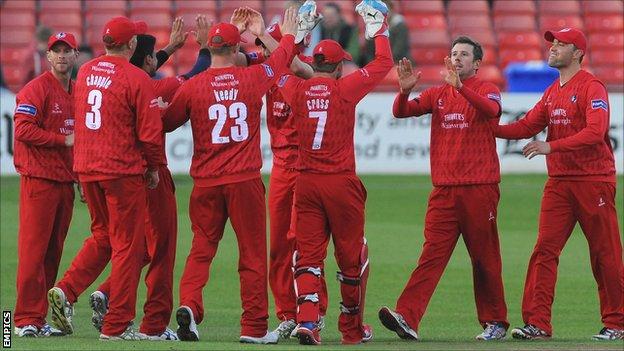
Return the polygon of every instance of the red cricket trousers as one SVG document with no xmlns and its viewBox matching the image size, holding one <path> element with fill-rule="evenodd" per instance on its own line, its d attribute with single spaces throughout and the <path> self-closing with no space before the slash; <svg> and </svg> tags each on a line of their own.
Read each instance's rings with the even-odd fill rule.
<svg viewBox="0 0 624 351">
<path fill-rule="evenodd" d="M 291 319 L 295 320 L 297 308 L 293 277 L 293 256 L 295 249 L 295 223 L 296 213 L 294 209 L 294 189 L 298 172 L 293 169 L 289 169 L 273 166 L 270 177 L 270 182 L 268 196 L 268 207 L 270 223 L 270 251 L 269 274 L 269 283 L 275 302 L 277 318 L 282 321 Z M 325 316 L 327 304 L 327 292 L 323 275 L 321 279 L 322 288 L 320 294 L 320 314 Z"/>
<path fill-rule="evenodd" d="M 551 309 L 554 298 L 559 256 L 574 227 L 578 222 L 588 242 L 592 271 L 597 284 L 602 320 L 605 327 L 624 330 L 624 267 L 622 259 L 622 248 L 615 203 L 616 188 L 614 183 L 585 181 L 570 181 L 550 179 L 546 182 L 542 200 L 537 241 L 529 262 L 522 305 L 523 320 L 540 328 L 552 335 Z"/>
<path fill-rule="evenodd" d="M 486 184 L 482 185 L 446 186 L 434 187 L 430 196 L 425 221 L 423 249 L 417 265 L 397 302 L 396 309 L 413 329 L 417 330 L 432 295 L 440 279 L 461 234 L 470 256 L 473 270 L 473 286 L 478 318 L 482 326 L 487 322 L 501 322 L 508 328 L 507 313 L 502 278 L 502 265 L 496 219 L 500 192 L 497 184 Z"/>
<path fill-rule="evenodd" d="M 342 275 L 355 278 L 360 276 L 362 251 L 364 247 L 364 232 L 366 189 L 356 174 L 314 174 L 302 173 L 297 177 L 295 191 L 296 229 L 296 245 L 299 256 L 295 267 L 297 272 L 310 268 L 323 270 L 330 234 L 334 244 L 337 263 Z M 360 342 L 363 334 L 363 317 L 365 302 L 366 276 L 358 286 L 341 284 L 342 304 L 358 310 L 354 313 L 348 314 L 343 311 L 340 315 L 338 327 L 345 342 Z M 310 274 L 300 274 L 296 279 L 298 299 L 316 294 L 320 296 L 322 286 L 320 277 Z M 304 300 L 298 303 L 297 322 L 317 321 L 320 314 L 320 303 L 308 302 Z"/>
<path fill-rule="evenodd" d="M 196 323 L 203 321 L 204 311 L 202 291 L 209 278 L 210 266 L 224 232 L 225 223 L 229 218 L 237 238 L 239 250 L 238 270 L 240 278 L 240 290 L 243 312 L 241 318 L 241 335 L 256 337 L 263 337 L 268 329 L 268 305 L 265 190 L 261 178 L 256 178 L 251 180 L 209 187 L 194 186 L 190 199 L 189 214 L 194 235 L 191 248 L 180 284 L 180 305 L 191 307 Z"/>
<path fill-rule="evenodd" d="M 91 228 L 92 235 L 86 239 L 81 249 L 62 279 L 55 285 L 64 291 L 69 301 L 73 303 L 77 298 L 100 274 L 110 259 L 112 263 L 110 278 L 109 310 L 104 321 L 102 333 L 106 335 L 119 335 L 126 329 L 135 316 L 137 290 L 145 251 L 145 240 L 146 196 L 147 188 L 142 176 L 137 175 L 109 180 L 82 183 L 84 192 L 92 221 Z"/>
<path fill-rule="evenodd" d="M 17 293 L 14 318 L 15 326 L 20 327 L 28 325 L 34 325 L 40 328 L 44 325 L 48 306 L 46 295 L 48 290 L 53 287 L 56 279 L 64 242 L 68 231 L 72 215 L 74 197 L 73 182 L 67 183 L 25 176 L 21 176 L 20 183 L 17 279 L 16 284 Z"/>
<path fill-rule="evenodd" d="M 150 264 L 144 280 L 147 287 L 147 295 L 144 307 L 144 316 L 140 328 L 140 332 L 150 335 L 159 335 L 163 333 L 169 324 L 173 307 L 173 274 L 175 259 L 177 232 L 177 210 L 175 194 L 175 186 L 170 172 L 166 165 L 160 165 L 159 170 L 159 182 L 157 188 L 147 191 L 148 220 L 145 233 L 147 246 L 147 253 L 143 262 L 143 266 Z M 109 296 L 110 292 L 110 277 L 97 289 Z"/>
</svg>

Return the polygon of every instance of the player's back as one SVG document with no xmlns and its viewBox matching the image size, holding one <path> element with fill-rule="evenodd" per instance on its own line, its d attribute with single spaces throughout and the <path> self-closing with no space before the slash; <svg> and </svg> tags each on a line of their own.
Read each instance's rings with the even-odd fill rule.
<svg viewBox="0 0 624 351">
<path fill-rule="evenodd" d="M 190 117 L 192 127 L 194 150 L 190 175 L 196 179 L 213 179 L 230 175 L 258 175 L 262 164 L 260 145 L 260 113 L 262 106 L 262 97 L 268 88 L 267 83 L 258 81 L 261 77 L 258 70 L 263 70 L 267 80 L 274 76 L 271 67 L 263 64 L 257 67 L 238 67 L 210 68 L 182 86 L 180 93 L 186 95 L 187 112 Z"/>
<path fill-rule="evenodd" d="M 354 140 L 355 107 L 358 101 L 349 101 L 343 97 L 350 93 L 343 90 L 339 80 L 323 77 L 315 77 L 305 81 L 300 81 L 293 96 L 291 108 L 295 117 L 295 122 L 299 137 L 299 156 L 297 169 L 304 172 L 321 173 L 355 173 Z"/>
<path fill-rule="evenodd" d="M 74 98 L 76 111 L 75 142 L 75 159 L 74 170 L 79 173 L 98 175 L 110 178 L 118 176 L 140 174 L 144 172 L 145 164 L 137 137 L 137 112 L 144 107 L 137 107 L 138 90 L 148 88 L 148 92 L 153 92 L 147 74 L 129 63 L 125 58 L 114 56 L 102 56 L 84 64 L 80 69 L 77 78 Z"/>
</svg>

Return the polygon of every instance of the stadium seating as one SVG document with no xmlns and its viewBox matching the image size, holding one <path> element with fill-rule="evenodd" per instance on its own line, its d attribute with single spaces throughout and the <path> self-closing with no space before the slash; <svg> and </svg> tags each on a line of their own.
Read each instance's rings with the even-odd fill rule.
<svg viewBox="0 0 624 351">
<path fill-rule="evenodd" d="M 410 51 L 418 67 L 425 67 L 425 73 L 432 73 L 430 83 L 439 84 L 438 66 L 449 52 L 450 41 L 460 35 L 467 35 L 480 42 L 485 53 L 480 74 L 503 87 L 501 72 L 510 62 L 535 59 L 542 60 L 549 45 L 543 39 L 543 31 L 568 27 L 583 28 L 589 40 L 589 50 L 582 67 L 596 72 L 612 88 L 621 90 L 624 85 L 621 80 L 622 52 L 624 48 L 624 3 L 620 0 L 434 0 L 428 1 L 394 0 L 394 11 L 403 15 L 410 32 Z M 282 15 L 288 0 L 5 0 L 1 3 L 0 22 L 3 67 L 9 65 L 13 72 L 7 76 L 15 76 L 13 67 L 32 47 L 33 34 L 37 25 L 46 24 L 56 31 L 71 31 L 83 43 L 90 45 L 97 54 L 102 53 L 101 33 L 104 23 L 116 16 L 126 16 L 147 22 L 150 34 L 157 36 L 157 49 L 168 43 L 170 29 L 173 18 L 183 16 L 186 31 L 195 28 L 195 15 L 202 13 L 215 22 L 228 21 L 233 10 L 240 6 L 249 6 L 260 11 L 268 24 Z M 186 72 L 195 63 L 198 47 L 192 34 L 186 44 L 161 70 L 169 74 Z M 361 32 L 364 28 L 353 7 L 360 0 L 317 0 L 320 12 L 329 1 L 337 3 L 348 22 L 356 22 Z M 394 75 L 390 73 L 381 87 L 395 90 Z M 247 50 L 256 50 L 252 42 L 242 46 Z"/>
</svg>

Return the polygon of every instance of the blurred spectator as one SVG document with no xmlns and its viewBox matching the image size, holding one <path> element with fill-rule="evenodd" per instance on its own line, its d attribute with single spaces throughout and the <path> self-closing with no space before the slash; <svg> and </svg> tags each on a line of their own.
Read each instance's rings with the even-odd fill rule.
<svg viewBox="0 0 624 351">
<path fill-rule="evenodd" d="M 390 36 L 390 40 L 394 62 L 396 63 L 404 57 L 415 63 L 411 57 L 410 48 L 409 32 L 403 16 L 397 12 L 399 10 L 394 7 L 395 3 L 391 0 L 381 0 L 388 6 L 389 12 L 388 20 Z M 360 66 L 364 66 L 374 58 L 375 49 L 373 40 L 367 40 L 364 46 L 364 48 L 360 62 Z"/>
<path fill-rule="evenodd" d="M 323 19 L 320 24 L 321 40 L 330 39 L 337 41 L 346 51 L 350 53 L 353 59 L 353 62 L 359 62 L 360 56 L 360 51 L 358 34 L 358 30 L 357 26 L 347 23 L 342 15 L 340 7 L 335 2 L 325 3 L 322 9 L 320 9 L 323 16 Z"/>
<path fill-rule="evenodd" d="M 0 65 L 0 89 L 9 89 L 4 80 L 3 68 L 1 64 Z"/>
<path fill-rule="evenodd" d="M 83 64 L 89 61 L 94 58 L 94 53 L 92 49 L 89 45 L 84 44 L 78 47 L 79 54 L 75 63 L 72 74 L 72 79 L 75 80 L 79 69 Z"/>
<path fill-rule="evenodd" d="M 41 25 L 36 28 L 35 35 L 35 41 L 34 46 L 32 49 L 32 54 L 28 56 L 24 63 L 28 73 L 24 78 L 23 85 L 46 71 L 50 69 L 50 68 L 46 53 L 48 49 L 47 45 L 48 39 L 53 33 L 51 29 L 43 25 Z"/>
</svg>

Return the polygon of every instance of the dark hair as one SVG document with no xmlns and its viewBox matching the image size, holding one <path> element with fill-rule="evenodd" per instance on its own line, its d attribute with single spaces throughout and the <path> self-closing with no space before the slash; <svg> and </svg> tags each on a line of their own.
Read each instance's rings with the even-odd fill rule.
<svg viewBox="0 0 624 351">
<path fill-rule="evenodd" d="M 333 2 L 331 2 L 324 4 L 323 8 L 328 8 L 328 7 L 332 8 L 336 11 L 338 15 L 341 15 L 341 10 L 340 6 Z"/>
<path fill-rule="evenodd" d="M 579 59 L 579 63 L 581 63 L 582 62 L 585 55 L 585 51 L 583 51 L 583 55 L 581 55 Z M 575 46 L 577 45 L 573 45 L 575 51 L 576 50 L 581 50 L 577 47 Z"/>
<path fill-rule="evenodd" d="M 460 36 L 453 40 L 453 41 L 451 45 L 451 50 L 455 45 L 460 43 L 463 44 L 467 44 L 472 45 L 473 49 L 473 52 L 474 60 L 482 60 L 483 58 L 483 51 L 482 47 L 479 43 L 468 36 Z"/>
<path fill-rule="evenodd" d="M 336 63 L 329 63 L 325 62 L 325 55 L 321 54 L 315 54 L 313 58 L 313 62 L 312 66 L 314 71 L 318 72 L 329 73 L 333 73 L 337 68 L 340 62 Z"/>
<path fill-rule="evenodd" d="M 137 42 L 135 50 L 131 58 L 130 59 L 130 63 L 137 67 L 141 68 L 143 65 L 146 57 L 153 55 L 155 47 L 156 42 L 156 38 L 154 36 L 145 34 L 138 34 L 137 37 Z"/>
<path fill-rule="evenodd" d="M 231 54 L 235 50 L 236 46 L 237 45 L 225 45 L 223 46 L 217 47 L 209 46 L 208 48 L 212 56 L 213 55 L 222 56 Z M 214 36 L 211 41 L 213 43 L 219 43 L 223 42 L 223 38 L 220 36 Z"/>
</svg>

